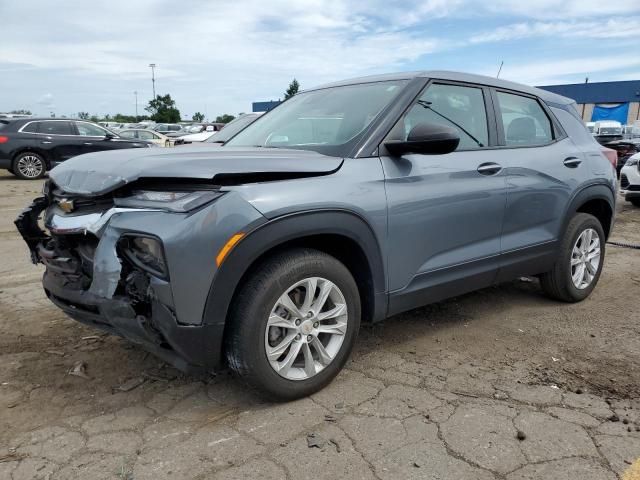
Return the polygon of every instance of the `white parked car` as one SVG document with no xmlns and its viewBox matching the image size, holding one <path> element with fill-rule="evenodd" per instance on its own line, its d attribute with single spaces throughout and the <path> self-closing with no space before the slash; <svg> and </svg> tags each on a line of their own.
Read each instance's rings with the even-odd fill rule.
<svg viewBox="0 0 640 480">
<path fill-rule="evenodd" d="M 620 193 L 624 198 L 635 206 L 640 208 L 640 153 L 637 153 L 629 158 L 621 170 L 620 181 L 621 188 Z"/>
<path fill-rule="evenodd" d="M 207 141 L 210 137 L 214 136 L 217 132 L 212 130 L 213 131 L 206 131 L 206 130 L 199 133 L 184 135 L 178 138 L 182 143 L 187 144 L 197 142 L 203 142 Z"/>
<path fill-rule="evenodd" d="M 175 139 L 166 136 L 158 132 L 152 130 L 146 129 L 126 129 L 118 132 L 118 135 L 125 138 L 131 138 L 149 141 L 161 147 L 170 147 L 174 145 Z"/>
</svg>

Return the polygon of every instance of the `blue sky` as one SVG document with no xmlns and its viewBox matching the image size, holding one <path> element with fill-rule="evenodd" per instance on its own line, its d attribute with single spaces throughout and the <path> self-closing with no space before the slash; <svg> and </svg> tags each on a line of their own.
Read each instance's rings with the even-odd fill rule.
<svg viewBox="0 0 640 480">
<path fill-rule="evenodd" d="M 478 2 L 470 0 L 372 0 L 368 1 L 330 0 L 110 0 L 106 2 L 31 0 L 9 1 L 0 1 L 0 18 L 4 19 L 0 44 L 0 111 L 27 108 L 39 114 L 73 115 L 82 110 L 94 114 L 135 113 L 134 90 L 139 92 L 139 112 L 151 96 L 150 62 L 157 63 L 157 93 L 171 93 L 185 117 L 199 110 L 210 116 L 251 110 L 251 101 L 278 99 L 294 76 L 305 88 L 338 79 L 400 70 L 449 69 L 495 76 L 501 61 L 505 61 L 500 77 L 533 85 L 589 81 L 640 79 L 640 2 L 625 0 L 606 1 L 542 0 L 532 2 L 504 0 Z"/>
</svg>

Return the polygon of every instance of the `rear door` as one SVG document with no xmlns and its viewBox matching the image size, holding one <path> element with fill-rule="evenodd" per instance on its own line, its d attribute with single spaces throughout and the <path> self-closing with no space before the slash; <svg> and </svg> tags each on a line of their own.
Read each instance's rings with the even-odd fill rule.
<svg viewBox="0 0 640 480">
<path fill-rule="evenodd" d="M 432 81 L 394 127 L 386 140 L 404 140 L 412 128 L 421 123 L 436 123 L 456 128 L 461 139 L 456 152 L 444 155 L 404 154 L 400 157 L 384 154 L 384 145 L 381 146 L 381 159 L 385 173 L 388 210 L 390 312 L 394 313 L 460 293 L 489 285 L 495 280 L 500 251 L 500 240 L 506 196 L 506 178 L 501 166 L 495 160 L 493 146 L 497 139 L 489 89 L 482 86 Z"/>
<path fill-rule="evenodd" d="M 519 275 L 541 273 L 548 270 L 555 260 L 557 242 L 560 237 L 566 207 L 573 192 L 591 174 L 582 153 L 565 133 L 557 120 L 544 103 L 534 96 L 512 91 L 495 89 L 493 93 L 498 129 L 500 147 L 496 150 L 496 160 L 504 167 L 507 180 L 507 194 L 502 241 L 502 254 L 499 280 L 507 280 Z"/>
</svg>

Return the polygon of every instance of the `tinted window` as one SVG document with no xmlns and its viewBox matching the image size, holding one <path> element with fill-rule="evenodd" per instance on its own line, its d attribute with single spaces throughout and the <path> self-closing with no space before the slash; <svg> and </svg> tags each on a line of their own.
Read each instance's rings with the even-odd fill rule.
<svg viewBox="0 0 640 480">
<path fill-rule="evenodd" d="M 32 133 L 36 133 L 37 131 L 39 122 L 33 122 L 26 124 L 22 129 L 23 132 Z"/>
<path fill-rule="evenodd" d="M 460 142 L 457 150 L 464 150 L 480 148 L 488 145 L 488 138 L 487 117 L 485 108 L 483 92 L 481 88 L 452 85 L 434 84 L 429 86 L 417 102 L 404 116 L 394 130 L 394 135 L 405 141 L 412 128 L 421 123 L 430 123 L 441 124 L 458 130 Z"/>
<path fill-rule="evenodd" d="M 51 135 L 72 135 L 73 133 L 71 127 L 70 122 L 64 121 L 44 121 L 39 123 L 39 127 L 38 132 L 42 134 Z"/>
<path fill-rule="evenodd" d="M 499 117 L 501 118 L 504 130 L 506 145 L 511 146 L 525 146 L 538 145 L 550 143 L 553 139 L 552 126 L 548 117 L 538 101 L 532 98 L 501 92 L 497 92 L 499 107 Z"/>
<path fill-rule="evenodd" d="M 105 136 L 107 132 L 103 129 L 95 125 L 89 123 L 81 122 L 76 122 L 76 126 L 78 130 L 79 135 L 84 136 L 88 136 L 101 137 Z"/>
</svg>

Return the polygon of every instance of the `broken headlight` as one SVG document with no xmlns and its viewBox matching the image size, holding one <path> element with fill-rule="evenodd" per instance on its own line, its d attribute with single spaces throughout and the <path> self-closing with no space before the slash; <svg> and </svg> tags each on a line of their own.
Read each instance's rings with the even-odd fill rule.
<svg viewBox="0 0 640 480">
<path fill-rule="evenodd" d="M 184 213 L 198 208 L 212 201 L 223 194 L 216 191 L 166 191 L 140 190 L 134 191 L 131 196 L 115 199 L 115 206 L 138 208 L 155 208 L 175 212 Z"/>
<path fill-rule="evenodd" d="M 123 238 L 123 247 L 126 255 L 132 263 L 146 271 L 158 277 L 165 278 L 169 277 L 162 245 L 159 239 L 148 236 L 126 235 Z"/>
</svg>

